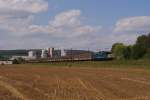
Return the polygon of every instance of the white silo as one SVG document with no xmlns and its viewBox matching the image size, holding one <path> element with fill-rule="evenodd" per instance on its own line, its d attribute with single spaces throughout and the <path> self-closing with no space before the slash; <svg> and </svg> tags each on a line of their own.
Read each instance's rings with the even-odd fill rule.
<svg viewBox="0 0 150 100">
<path fill-rule="evenodd" d="M 47 50 L 43 49 L 41 54 L 41 58 L 47 58 L 47 53 L 48 55 Z"/>
<path fill-rule="evenodd" d="M 61 49 L 61 56 L 63 56 L 61 57 L 66 56 L 66 53 L 64 49 Z"/>
<path fill-rule="evenodd" d="M 35 51 L 29 51 L 28 54 L 29 58 L 36 58 L 37 56 Z"/>
<path fill-rule="evenodd" d="M 48 57 L 53 57 L 54 52 L 54 48 L 47 48 L 48 53 Z"/>
</svg>

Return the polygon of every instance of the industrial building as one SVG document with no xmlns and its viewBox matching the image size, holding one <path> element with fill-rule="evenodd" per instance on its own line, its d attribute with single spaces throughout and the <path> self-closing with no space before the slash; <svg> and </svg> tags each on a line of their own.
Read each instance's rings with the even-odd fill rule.
<svg viewBox="0 0 150 100">
<path fill-rule="evenodd" d="M 55 58 L 59 58 L 63 56 L 67 56 L 66 55 L 65 51 L 66 52 L 63 48 L 62 50 L 60 49 L 50 48 L 46 48 L 48 49 L 43 49 L 41 52 L 41 58 L 43 59 L 47 59 L 45 58 L 50 59 Z"/>
<path fill-rule="evenodd" d="M 25 60 L 30 60 L 28 56 L 12 56 L 9 60 L 13 61 L 13 60 L 21 58 Z"/>
<path fill-rule="evenodd" d="M 21 58 L 25 60 L 36 60 L 37 59 L 37 55 L 36 51 L 28 51 L 28 55 L 22 56 L 23 55 L 13 56 L 9 59 L 12 60 Z"/>
<path fill-rule="evenodd" d="M 10 59 L 7 59 L 12 61 L 12 60 L 21 58 L 25 60 L 27 61 L 25 62 L 38 62 L 42 61 L 43 62 L 60 61 L 84 61 L 99 60 L 97 61 L 106 60 L 112 60 L 113 58 L 112 54 L 110 53 L 112 52 L 105 51 L 95 52 L 83 50 L 79 50 L 65 49 L 48 48 L 44 49 L 39 49 L 23 50 L 16 50 L 15 52 L 15 50 L 8 52 L 10 51 L 2 51 L 3 52 L 2 54 L 6 53 L 7 58 L 8 57 L 10 56 Z"/>
<path fill-rule="evenodd" d="M 64 57 L 66 56 L 66 53 L 64 49 L 61 49 L 61 56 Z"/>
<path fill-rule="evenodd" d="M 48 57 L 52 58 L 54 54 L 53 55 L 54 49 L 55 48 L 47 48 L 48 56 Z"/>
<path fill-rule="evenodd" d="M 11 61 L 0 61 L 0 65 L 10 65 L 14 63 Z"/>
<path fill-rule="evenodd" d="M 43 49 L 41 54 L 41 58 L 44 59 L 48 57 L 48 51 L 45 49 Z"/>
<path fill-rule="evenodd" d="M 37 58 L 37 54 L 36 51 L 29 51 L 28 54 L 29 59 L 36 59 Z"/>
</svg>

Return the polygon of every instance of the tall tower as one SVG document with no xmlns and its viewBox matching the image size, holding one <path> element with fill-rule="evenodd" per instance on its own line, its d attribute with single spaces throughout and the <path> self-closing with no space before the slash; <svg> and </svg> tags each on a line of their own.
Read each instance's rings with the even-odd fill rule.
<svg viewBox="0 0 150 100">
<path fill-rule="evenodd" d="M 28 53 L 28 57 L 31 58 L 37 58 L 37 56 L 36 51 L 29 51 Z"/>
<path fill-rule="evenodd" d="M 47 58 L 47 50 L 43 49 L 41 54 L 41 58 Z"/>
<path fill-rule="evenodd" d="M 54 48 L 47 48 L 48 53 L 48 57 L 51 57 L 52 59 L 54 52 Z"/>
<path fill-rule="evenodd" d="M 61 49 L 61 55 L 62 57 L 66 56 L 66 53 L 64 49 Z"/>
</svg>

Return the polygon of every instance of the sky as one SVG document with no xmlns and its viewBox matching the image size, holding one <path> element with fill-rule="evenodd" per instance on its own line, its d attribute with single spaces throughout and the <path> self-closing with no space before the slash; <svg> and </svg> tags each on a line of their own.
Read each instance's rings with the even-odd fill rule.
<svg viewBox="0 0 150 100">
<path fill-rule="evenodd" d="M 134 44 L 138 36 L 144 34 L 148 34 L 150 31 L 150 0 L 0 0 L 0 49 L 22 49 L 41 48 L 54 47 L 58 48 L 77 49 L 103 50 L 110 49 L 113 43 L 120 42 L 129 45 Z"/>
</svg>

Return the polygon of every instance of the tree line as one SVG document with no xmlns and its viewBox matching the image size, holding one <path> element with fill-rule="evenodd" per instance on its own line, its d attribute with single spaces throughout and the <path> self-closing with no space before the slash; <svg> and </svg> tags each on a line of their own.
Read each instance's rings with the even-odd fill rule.
<svg viewBox="0 0 150 100">
<path fill-rule="evenodd" d="M 111 50 L 116 59 L 120 60 L 123 59 L 150 59 L 150 33 L 147 35 L 142 35 L 138 37 L 135 44 L 133 45 L 126 45 L 122 43 L 117 43 L 113 44 L 113 45 Z"/>
</svg>

